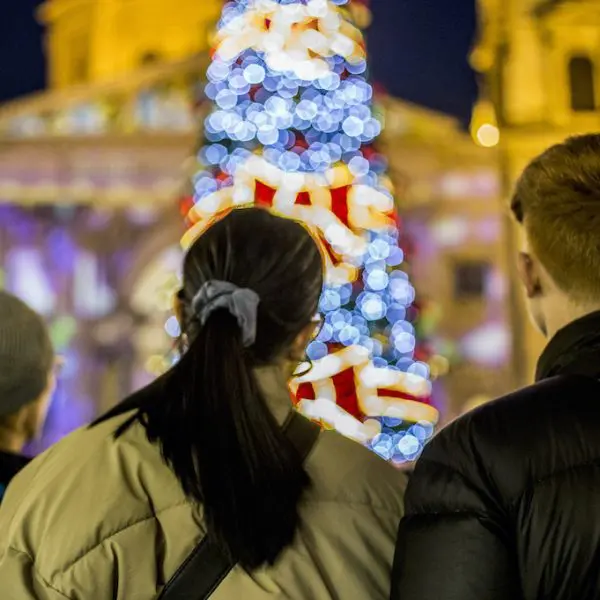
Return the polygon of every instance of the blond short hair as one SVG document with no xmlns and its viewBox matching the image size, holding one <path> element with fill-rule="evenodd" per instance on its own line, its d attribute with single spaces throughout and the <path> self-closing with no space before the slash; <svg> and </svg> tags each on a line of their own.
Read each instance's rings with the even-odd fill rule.
<svg viewBox="0 0 600 600">
<path fill-rule="evenodd" d="M 600 301 L 600 133 L 570 138 L 558 145 L 551 147 L 529 164 L 518 181 L 512 203 L 512 210 L 517 220 L 524 225 L 533 251 L 559 288 L 577 301 Z"/>
</svg>

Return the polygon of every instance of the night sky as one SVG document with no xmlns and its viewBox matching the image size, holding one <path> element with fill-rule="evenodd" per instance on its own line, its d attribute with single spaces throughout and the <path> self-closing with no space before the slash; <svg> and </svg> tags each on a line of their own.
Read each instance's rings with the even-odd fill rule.
<svg viewBox="0 0 600 600">
<path fill-rule="evenodd" d="M 41 0 L 4 0 L 2 8 L 2 18 L 0 18 L 0 101 L 9 99 L 41 89 L 45 86 L 45 63 L 43 53 L 42 29 L 34 18 L 34 10 L 41 4 Z"/>
<path fill-rule="evenodd" d="M 457 116 L 466 125 L 476 93 L 475 78 L 467 63 L 467 57 L 472 43 L 475 26 L 475 0 L 372 0 L 375 22 L 368 34 L 370 61 L 373 79 L 384 86 L 392 95 Z M 33 17 L 35 8 L 41 4 L 41 0 L 8 0 L 3 7 L 0 23 L 0 102 L 44 88 L 45 82 L 42 30 Z"/>
</svg>

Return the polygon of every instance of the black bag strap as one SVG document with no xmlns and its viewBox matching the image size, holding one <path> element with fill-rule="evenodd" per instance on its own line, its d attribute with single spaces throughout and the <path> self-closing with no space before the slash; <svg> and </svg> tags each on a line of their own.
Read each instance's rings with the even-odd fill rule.
<svg viewBox="0 0 600 600">
<path fill-rule="evenodd" d="M 217 546 L 213 544 L 205 537 L 182 564 L 162 591 L 157 600 L 207 600 L 216 589 L 235 566 L 221 551 Z M 315 444 L 321 430 L 320 426 L 308 420 L 294 409 L 283 427 L 286 435 L 298 452 L 304 462 Z"/>
</svg>

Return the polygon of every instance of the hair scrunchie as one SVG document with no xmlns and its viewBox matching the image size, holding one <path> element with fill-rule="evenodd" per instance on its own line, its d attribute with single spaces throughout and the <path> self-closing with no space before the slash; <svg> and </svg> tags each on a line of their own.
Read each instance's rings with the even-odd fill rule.
<svg viewBox="0 0 600 600">
<path fill-rule="evenodd" d="M 192 309 L 199 318 L 201 325 L 204 325 L 212 313 L 218 309 L 226 309 L 236 318 L 242 332 L 242 338 L 243 346 L 247 348 L 253 345 L 256 339 L 257 317 L 257 311 L 260 301 L 260 297 L 255 291 L 248 288 L 241 288 L 232 283 L 218 280 L 211 280 L 204 283 L 192 301 Z"/>
</svg>

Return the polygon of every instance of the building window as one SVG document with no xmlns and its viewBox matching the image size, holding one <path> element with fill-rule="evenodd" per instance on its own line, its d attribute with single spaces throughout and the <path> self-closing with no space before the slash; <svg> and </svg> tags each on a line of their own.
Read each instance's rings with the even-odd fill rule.
<svg viewBox="0 0 600 600">
<path fill-rule="evenodd" d="M 486 292 L 488 277 L 490 270 L 490 266 L 487 262 L 481 261 L 457 261 L 454 266 L 454 296 L 456 300 L 474 300 L 483 298 Z"/>
<path fill-rule="evenodd" d="M 594 111 L 596 107 L 594 72 L 594 65 L 590 58 L 583 56 L 578 56 L 571 59 L 569 66 L 571 105 L 573 111 L 578 112 L 583 112 Z"/>
</svg>

